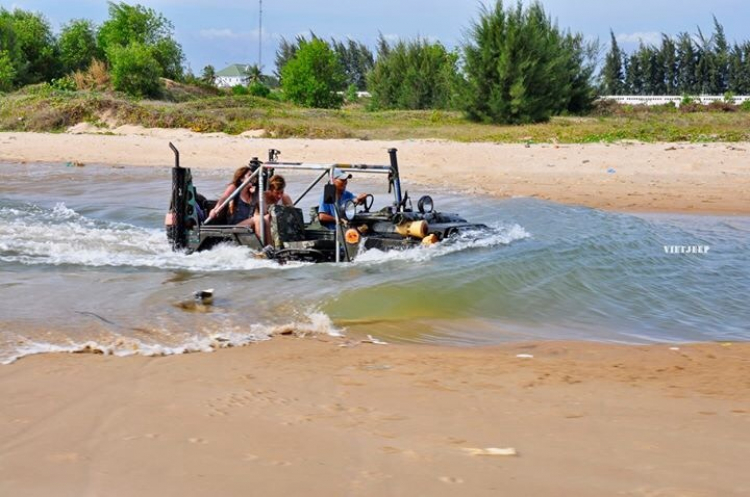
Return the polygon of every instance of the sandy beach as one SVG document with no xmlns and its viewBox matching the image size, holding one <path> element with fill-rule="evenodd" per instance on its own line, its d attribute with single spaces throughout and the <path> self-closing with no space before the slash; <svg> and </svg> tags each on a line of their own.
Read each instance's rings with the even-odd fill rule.
<svg viewBox="0 0 750 497">
<path fill-rule="evenodd" d="M 467 348 L 367 343 L 350 338 L 281 336 L 245 347 L 167 357 L 116 357 L 88 354 L 51 354 L 27 357 L 0 369 L 0 496 L 195 496 L 234 495 L 407 496 L 419 495 L 638 496 L 742 496 L 750 494 L 747 460 L 750 449 L 750 343 L 664 344 L 633 346 L 580 342 L 519 343 L 493 347 Z M 397 147 L 405 180 L 498 197 L 529 196 L 571 204 L 623 211 L 676 212 L 748 215 L 750 207 L 750 144 L 467 144 L 433 141 L 274 140 L 249 136 L 200 135 L 180 130 L 151 130 L 123 127 L 104 134 L 80 127 L 63 134 L 0 133 L 0 162 L 52 162 L 156 167 L 172 165 L 169 140 L 179 147 L 183 166 L 198 168 L 234 168 L 274 147 L 282 151 L 281 160 L 387 163 L 387 148 Z"/>
<path fill-rule="evenodd" d="M 89 355 L 35 356 L 0 369 L 0 389 L 4 396 L 0 417 L 0 492 L 4 495 L 46 496 L 119 495 L 517 495 L 738 496 L 750 493 L 746 464 L 750 443 L 750 345 L 721 344 L 633 347 L 580 343 L 521 344 L 482 349 L 462 349 L 360 344 L 285 337 L 239 349 L 164 358 L 115 358 Z"/>
<path fill-rule="evenodd" d="M 171 141 L 181 150 L 181 165 L 193 168 L 238 167 L 254 156 L 265 159 L 269 148 L 281 149 L 281 161 L 388 163 L 387 148 L 397 148 L 403 178 L 407 181 L 446 186 L 478 194 L 502 197 L 529 196 L 565 203 L 614 210 L 741 214 L 750 213 L 750 143 L 733 144 L 711 143 L 646 144 L 642 143 L 590 144 L 583 145 L 463 143 L 423 140 L 389 141 L 274 139 L 255 138 L 251 135 L 198 134 L 185 130 L 157 130 L 126 126 L 95 133 L 91 125 L 83 125 L 61 134 L 0 133 L 0 162 L 72 162 L 127 165 L 166 166 L 173 164 L 173 155 L 167 144 Z"/>
</svg>

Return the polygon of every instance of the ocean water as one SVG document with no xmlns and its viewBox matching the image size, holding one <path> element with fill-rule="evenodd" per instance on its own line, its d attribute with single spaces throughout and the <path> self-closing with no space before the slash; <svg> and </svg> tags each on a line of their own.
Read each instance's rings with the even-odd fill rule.
<svg viewBox="0 0 750 497">
<path fill-rule="evenodd" d="M 204 351 L 266 339 L 283 329 L 312 334 L 343 334 L 352 338 L 371 336 L 387 341 L 473 346 L 524 340 L 570 339 L 629 343 L 750 340 L 750 218 L 663 214 L 622 214 L 525 198 L 501 200 L 406 184 L 413 199 L 430 192 L 438 210 L 457 213 L 490 227 L 486 232 L 467 234 L 434 246 L 389 253 L 370 251 L 351 264 L 279 264 L 257 258 L 247 248 L 223 246 L 209 252 L 188 255 L 171 251 L 162 224 L 172 182 L 169 168 L 68 167 L 64 164 L 0 164 L 0 363 L 9 363 L 25 355 L 48 352 L 94 350 L 115 354 L 163 354 Z M 212 198 L 221 192 L 232 171 L 192 171 L 198 191 Z M 382 183 L 361 175 L 350 182 L 353 192 L 372 191 L 382 206 L 389 200 Z M 311 178 L 302 174 L 287 175 L 291 196 L 304 190 Z M 211 287 L 216 292 L 213 306 L 196 305 L 192 293 Z M 299 203 L 305 211 L 318 200 L 312 196 Z"/>
</svg>

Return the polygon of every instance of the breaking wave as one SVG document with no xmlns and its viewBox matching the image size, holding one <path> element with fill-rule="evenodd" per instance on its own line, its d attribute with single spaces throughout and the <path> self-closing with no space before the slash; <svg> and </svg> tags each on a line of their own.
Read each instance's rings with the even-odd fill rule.
<svg viewBox="0 0 750 497">
<path fill-rule="evenodd" d="M 253 324 L 245 328 L 238 326 L 227 326 L 218 331 L 204 330 L 199 334 L 191 336 L 175 336 L 174 332 L 164 329 L 151 331 L 149 339 L 117 335 L 113 334 L 105 338 L 76 342 L 54 343 L 17 337 L 13 340 L 16 344 L 13 351 L 4 356 L 0 354 L 0 364 L 7 365 L 27 356 L 54 353 L 82 354 L 87 353 L 124 357 L 138 355 L 151 357 L 160 356 L 178 355 L 196 352 L 212 352 L 220 349 L 243 346 L 270 339 L 274 336 L 290 334 L 299 337 L 323 335 L 342 338 L 344 330 L 336 327 L 326 314 L 319 312 L 311 312 L 306 315 L 304 320 L 278 324 Z"/>
</svg>

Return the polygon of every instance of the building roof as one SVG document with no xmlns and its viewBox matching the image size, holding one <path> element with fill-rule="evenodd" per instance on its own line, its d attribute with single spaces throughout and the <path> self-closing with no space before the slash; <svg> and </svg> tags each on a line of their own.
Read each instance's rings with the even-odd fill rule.
<svg viewBox="0 0 750 497">
<path fill-rule="evenodd" d="M 250 64 L 233 64 L 221 70 L 216 73 L 216 77 L 247 77 L 249 74 L 247 70 Z"/>
</svg>

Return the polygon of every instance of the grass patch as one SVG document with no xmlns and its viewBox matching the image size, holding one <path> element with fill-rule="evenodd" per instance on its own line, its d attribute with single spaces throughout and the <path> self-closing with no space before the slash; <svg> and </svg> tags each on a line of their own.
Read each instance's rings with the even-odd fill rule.
<svg viewBox="0 0 750 497">
<path fill-rule="evenodd" d="M 138 101 L 114 92 L 80 91 L 64 91 L 43 84 L 27 87 L 17 92 L 0 96 L 0 130 L 58 132 L 83 121 L 101 125 L 104 116 L 118 124 L 130 124 L 159 128 L 186 128 L 199 132 L 221 132 L 236 134 L 249 130 L 263 129 L 269 137 L 336 138 L 351 138 L 379 140 L 420 139 L 440 139 L 463 142 L 489 142 L 584 143 L 635 140 L 646 142 L 669 142 L 680 141 L 703 142 L 750 141 L 750 112 L 740 106 L 731 110 L 720 108 L 688 112 L 668 106 L 652 109 L 642 107 L 622 106 L 597 109 L 588 117 L 555 117 L 549 123 L 515 126 L 489 125 L 470 122 L 460 112 L 438 111 L 392 111 L 370 112 L 362 102 L 339 110 L 305 109 L 283 102 L 246 95 L 219 96 L 203 92 L 194 93 L 187 101 Z"/>
</svg>

